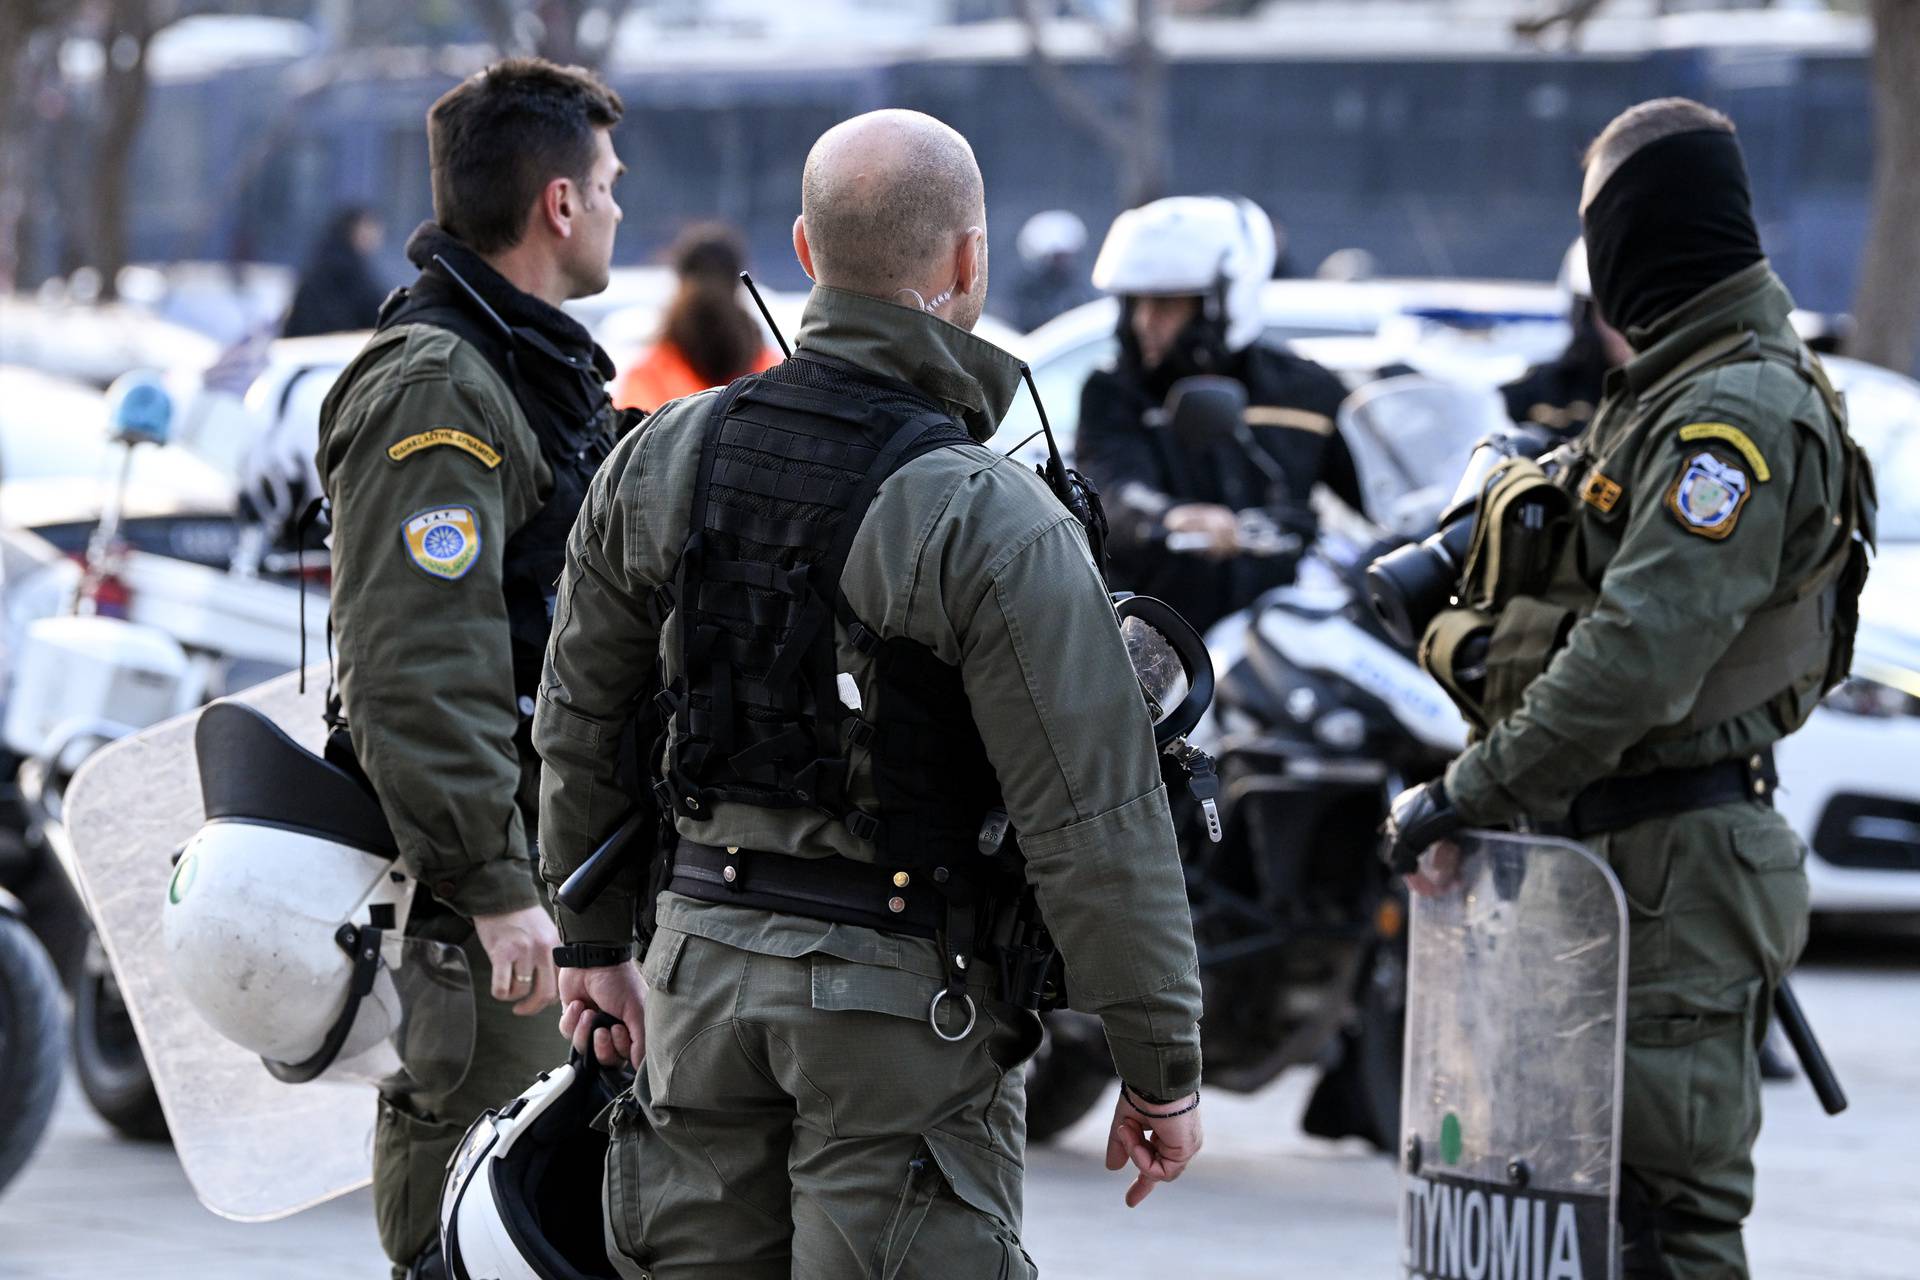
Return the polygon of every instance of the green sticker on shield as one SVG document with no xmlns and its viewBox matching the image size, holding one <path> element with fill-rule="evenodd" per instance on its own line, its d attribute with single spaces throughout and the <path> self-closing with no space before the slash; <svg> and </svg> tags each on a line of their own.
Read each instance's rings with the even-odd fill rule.
<svg viewBox="0 0 1920 1280">
<path fill-rule="evenodd" d="M 1440 1141 L 1440 1154 L 1443 1162 L 1449 1165 L 1457 1164 L 1462 1154 L 1463 1145 L 1460 1121 L 1456 1113 L 1450 1112 L 1444 1116 L 1441 1128 Z"/>
</svg>

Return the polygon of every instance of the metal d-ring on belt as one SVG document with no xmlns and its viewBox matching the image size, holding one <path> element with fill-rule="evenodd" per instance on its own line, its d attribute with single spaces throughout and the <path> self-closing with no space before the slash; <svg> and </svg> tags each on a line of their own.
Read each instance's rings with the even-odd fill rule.
<svg viewBox="0 0 1920 1280">
<path fill-rule="evenodd" d="M 949 919 L 947 897 L 930 886 L 916 890 L 912 874 L 837 856 L 812 858 L 681 840 L 675 850 L 667 890 L 702 902 L 758 908 L 934 940 Z M 927 1015 L 934 1033 L 949 1043 L 966 1039 L 977 1023 L 977 1009 L 971 994 L 950 981 L 932 996 Z M 938 1022 L 942 1002 L 957 994 L 966 1007 L 967 1021 L 958 1035 L 949 1035 Z M 953 968 L 962 972 L 968 967 L 969 944 L 963 939 Z"/>
</svg>

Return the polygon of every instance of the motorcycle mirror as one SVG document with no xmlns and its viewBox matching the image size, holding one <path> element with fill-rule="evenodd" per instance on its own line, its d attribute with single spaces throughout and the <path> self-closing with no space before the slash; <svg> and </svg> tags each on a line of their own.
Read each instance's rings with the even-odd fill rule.
<svg viewBox="0 0 1920 1280">
<path fill-rule="evenodd" d="M 1202 450 L 1223 442 L 1235 440 L 1244 427 L 1244 417 L 1248 402 L 1246 388 L 1234 379 L 1218 375 L 1197 375 L 1177 380 L 1170 388 L 1163 407 L 1164 421 L 1183 445 L 1191 449 Z"/>
<path fill-rule="evenodd" d="M 1123 593 L 1115 595 L 1115 608 L 1129 655 L 1153 713 L 1155 744 L 1164 747 L 1192 730 L 1210 705 L 1215 683 L 1211 658 L 1199 633 L 1173 608 L 1157 598 Z"/>
</svg>

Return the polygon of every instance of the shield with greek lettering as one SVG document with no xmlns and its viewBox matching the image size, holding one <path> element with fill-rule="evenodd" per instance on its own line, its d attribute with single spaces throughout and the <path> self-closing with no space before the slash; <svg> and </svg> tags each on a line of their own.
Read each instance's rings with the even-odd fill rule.
<svg viewBox="0 0 1920 1280">
<path fill-rule="evenodd" d="M 1480 832 L 1464 836 L 1461 876 L 1443 896 L 1414 899 L 1410 937 L 1400 1218 L 1403 1276 L 1410 1280 L 1611 1280 L 1617 1273 L 1616 1217 L 1627 934 L 1624 896 L 1610 870 L 1580 844 L 1542 837 Z"/>
</svg>

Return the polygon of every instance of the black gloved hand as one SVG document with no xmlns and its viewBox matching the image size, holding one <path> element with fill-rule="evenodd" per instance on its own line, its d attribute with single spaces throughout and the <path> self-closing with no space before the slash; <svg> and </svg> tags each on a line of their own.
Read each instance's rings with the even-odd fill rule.
<svg viewBox="0 0 1920 1280">
<path fill-rule="evenodd" d="M 1381 829 L 1383 838 L 1381 857 L 1396 874 L 1409 874 L 1417 870 L 1420 856 L 1431 846 L 1454 835 L 1466 825 L 1448 800 L 1442 779 L 1436 779 L 1404 791 L 1392 801 L 1388 816 Z"/>
</svg>

